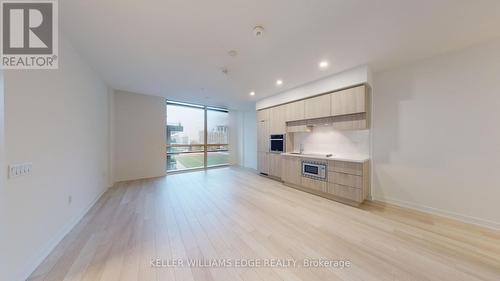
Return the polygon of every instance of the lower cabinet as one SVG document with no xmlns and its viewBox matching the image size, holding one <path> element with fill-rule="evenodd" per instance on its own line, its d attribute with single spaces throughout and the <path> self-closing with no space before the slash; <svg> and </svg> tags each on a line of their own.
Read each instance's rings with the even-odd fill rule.
<svg viewBox="0 0 500 281">
<path fill-rule="evenodd" d="M 273 153 L 269 153 L 269 171 L 268 175 L 272 176 L 276 178 L 281 178 L 282 176 L 282 167 L 281 169 L 282 161 L 282 156 L 281 154 Z"/>
<path fill-rule="evenodd" d="M 369 162 L 360 163 L 341 161 L 329 161 L 328 170 L 328 184 L 327 193 L 331 194 L 335 196 L 358 204 L 363 202 L 368 197 L 369 191 Z"/>
<path fill-rule="evenodd" d="M 300 185 L 302 176 L 300 164 L 300 159 L 299 157 L 289 156 L 282 156 L 281 161 L 281 179 L 286 183 L 292 183 L 290 184 Z"/>
<path fill-rule="evenodd" d="M 370 175 L 369 170 L 369 161 L 363 163 L 343 161 L 328 161 L 328 173 L 327 180 L 320 180 L 301 176 L 301 158 L 292 156 L 282 156 L 281 161 L 281 178 L 287 184 L 318 195 L 352 205 L 358 205 L 368 198 L 369 192 L 369 179 Z"/>
<path fill-rule="evenodd" d="M 328 183 L 328 190 L 327 192 L 336 196 L 349 200 L 360 203 L 364 201 L 362 189 L 359 188 L 342 185 L 332 183 Z"/>
<path fill-rule="evenodd" d="M 258 152 L 258 169 L 259 173 L 268 174 L 269 174 L 269 152 Z"/>
<path fill-rule="evenodd" d="M 282 156 L 281 173 L 281 177 L 284 182 L 296 185 L 300 185 L 302 176 L 301 175 L 301 160 L 299 157 L 289 156 Z"/>
<path fill-rule="evenodd" d="M 329 182 L 334 183 L 341 185 L 354 187 L 359 189 L 363 188 L 363 176 L 356 175 L 344 173 L 334 172 L 328 171 L 328 176 Z"/>
<path fill-rule="evenodd" d="M 327 192 L 327 182 L 320 180 L 310 178 L 306 177 L 301 177 L 301 186 L 315 191 L 322 192 Z"/>
</svg>

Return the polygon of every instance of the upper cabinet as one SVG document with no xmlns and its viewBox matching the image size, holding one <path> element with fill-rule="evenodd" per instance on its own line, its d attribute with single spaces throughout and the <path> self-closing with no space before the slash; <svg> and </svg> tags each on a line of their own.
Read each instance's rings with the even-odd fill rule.
<svg viewBox="0 0 500 281">
<path fill-rule="evenodd" d="M 285 134 L 286 128 L 286 109 L 284 105 L 280 106 L 277 106 L 269 109 L 270 113 L 269 114 L 270 128 L 269 130 L 270 134 Z"/>
<path fill-rule="evenodd" d="M 308 130 L 305 123 L 295 122 L 287 128 L 286 123 L 288 122 L 315 119 L 309 122 L 318 122 L 323 119 L 317 118 L 330 118 L 327 123 L 332 122 L 333 127 L 340 130 L 357 130 L 368 129 L 370 126 L 370 110 L 369 87 L 364 85 L 351 88 L 314 97 L 288 103 L 283 105 L 257 111 L 257 118 L 259 123 L 265 122 L 259 126 L 260 130 L 259 140 L 262 142 L 260 146 L 262 150 L 267 145 L 268 139 L 270 134 L 284 134 L 287 132 L 296 132 Z"/>
<path fill-rule="evenodd" d="M 367 111 L 367 90 L 365 85 L 357 87 L 348 89 L 332 93 L 331 96 L 331 115 L 334 116 L 363 113 Z"/>
<path fill-rule="evenodd" d="M 324 95 L 318 96 L 317 97 L 311 98 L 304 100 L 305 104 L 304 110 L 305 114 L 305 119 L 311 119 L 318 118 L 327 117 L 331 116 L 331 96 L 328 94 Z"/>
<path fill-rule="evenodd" d="M 283 105 L 285 106 L 285 121 L 287 122 L 291 121 L 304 120 L 305 118 L 305 111 L 304 113 L 305 107 L 305 102 L 306 101 L 302 100 Z"/>
<path fill-rule="evenodd" d="M 266 121 L 270 120 L 269 119 L 269 115 L 270 111 L 269 109 L 265 109 L 261 110 L 258 110 L 257 113 L 257 122 Z"/>
</svg>

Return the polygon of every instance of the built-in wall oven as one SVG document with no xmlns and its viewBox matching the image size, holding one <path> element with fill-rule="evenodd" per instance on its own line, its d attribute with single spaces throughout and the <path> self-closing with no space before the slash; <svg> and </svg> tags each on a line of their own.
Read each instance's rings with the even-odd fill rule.
<svg viewBox="0 0 500 281">
<path fill-rule="evenodd" d="M 302 163 L 302 176 L 314 179 L 326 181 L 327 177 L 327 164 L 323 162 L 313 161 L 307 160 L 303 160 Z"/>
<path fill-rule="evenodd" d="M 285 135 L 280 134 L 278 135 L 271 135 L 270 138 L 270 152 L 277 153 L 281 153 L 285 151 Z"/>
</svg>

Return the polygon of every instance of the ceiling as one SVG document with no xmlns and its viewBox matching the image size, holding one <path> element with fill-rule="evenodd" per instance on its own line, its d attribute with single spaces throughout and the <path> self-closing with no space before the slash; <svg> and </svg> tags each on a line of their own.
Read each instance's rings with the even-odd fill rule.
<svg viewBox="0 0 500 281">
<path fill-rule="evenodd" d="M 60 26 L 64 35 L 112 88 L 166 97 L 171 99 L 239 109 L 248 108 L 257 100 L 297 86 L 365 63 L 376 71 L 428 57 L 495 38 L 500 36 L 500 1 L 496 0 L 287 0 L 214 0 L 210 1 L 180 0 L 60 0 Z M 255 37 L 252 30 L 257 24 L 266 28 L 263 36 Z M 318 63 L 327 59 L 331 64 L 327 70 L 319 70 Z M 285 81 L 280 88 L 275 85 L 277 78 Z M 231 50 L 236 50 L 238 55 L 234 57 L 227 54 Z M 248 96 L 251 91 L 257 92 L 254 97 Z M 220 70 L 227 67 L 227 75 Z"/>
</svg>

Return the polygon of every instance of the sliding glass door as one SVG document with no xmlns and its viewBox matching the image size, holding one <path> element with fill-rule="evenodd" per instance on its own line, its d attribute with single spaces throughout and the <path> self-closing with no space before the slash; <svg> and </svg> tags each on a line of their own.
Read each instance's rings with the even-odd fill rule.
<svg viewBox="0 0 500 281">
<path fill-rule="evenodd" d="M 167 171 L 175 171 L 204 168 L 229 164 L 228 129 L 228 111 L 224 109 L 210 107 L 184 103 L 167 101 L 167 125 L 166 134 L 167 156 Z"/>
</svg>

